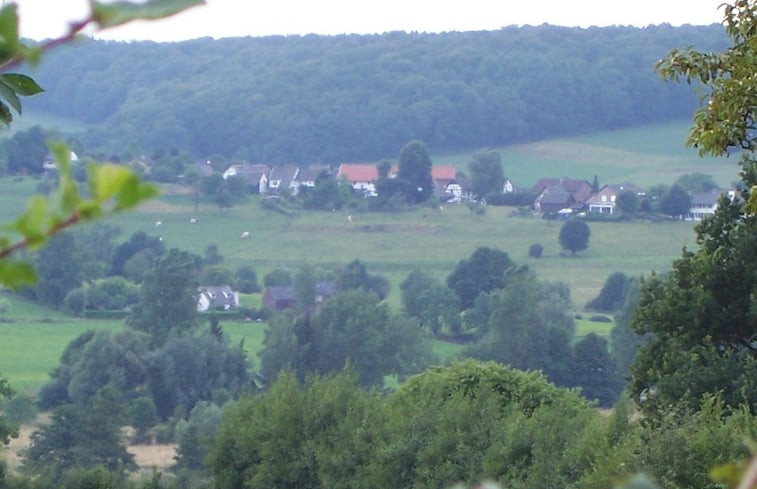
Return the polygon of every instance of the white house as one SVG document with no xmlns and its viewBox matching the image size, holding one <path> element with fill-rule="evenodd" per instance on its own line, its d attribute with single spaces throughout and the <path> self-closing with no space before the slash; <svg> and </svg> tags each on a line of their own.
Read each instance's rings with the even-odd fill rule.
<svg viewBox="0 0 757 489">
<path fill-rule="evenodd" d="M 239 293 L 234 291 L 228 286 L 202 286 L 198 289 L 197 312 L 204 312 L 210 309 L 219 309 L 227 310 L 239 307 Z"/>
</svg>

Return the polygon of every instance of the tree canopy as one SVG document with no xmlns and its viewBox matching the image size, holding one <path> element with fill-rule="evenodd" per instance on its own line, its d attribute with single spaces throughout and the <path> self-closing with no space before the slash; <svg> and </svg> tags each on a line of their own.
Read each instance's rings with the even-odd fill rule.
<svg viewBox="0 0 757 489">
<path fill-rule="evenodd" d="M 480 247 L 475 250 L 469 259 L 460 260 L 455 269 L 447 278 L 447 285 L 458 294 L 461 301 L 461 308 L 466 309 L 472 307 L 477 296 L 482 292 L 487 292 L 502 287 L 504 283 L 504 272 L 514 264 L 506 252 L 488 247 Z"/>
<path fill-rule="evenodd" d="M 511 26 L 488 32 L 404 33 L 334 36 L 279 36 L 214 39 L 207 38 L 171 43 L 138 42 L 118 43 L 90 39 L 62 49 L 38 66 L 38 79 L 47 92 L 28 103 L 30 108 L 60 117 L 78 118 L 76 135 L 84 147 L 125 160 L 178 148 L 199 159 L 215 155 L 277 164 L 321 161 L 333 164 L 396 157 L 396 150 L 412 139 L 422 140 L 436 152 L 501 146 L 519 142 L 684 118 L 696 105 L 696 97 L 683 88 L 660 83 L 651 67 L 673 45 L 698 45 L 710 50 L 723 49 L 726 39 L 720 26 L 618 26 L 587 29 L 547 26 Z"/>
</svg>

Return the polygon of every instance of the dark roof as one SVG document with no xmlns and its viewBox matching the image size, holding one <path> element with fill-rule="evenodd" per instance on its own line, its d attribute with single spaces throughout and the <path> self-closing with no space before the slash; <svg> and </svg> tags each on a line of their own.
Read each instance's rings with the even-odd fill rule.
<svg viewBox="0 0 757 489">
<path fill-rule="evenodd" d="M 538 200 L 543 205 L 556 205 L 571 204 L 573 199 L 572 193 L 565 190 L 559 186 L 553 186 L 545 189 L 539 197 Z"/>
<path fill-rule="evenodd" d="M 312 181 L 316 181 L 321 172 L 325 171 L 331 174 L 331 170 L 329 166 L 325 165 L 310 165 L 300 169 L 298 176 L 298 180 L 301 182 Z"/>
<path fill-rule="evenodd" d="M 691 199 L 691 206 L 711 206 L 716 204 L 719 199 L 721 194 L 721 190 L 711 190 L 713 191 L 702 193 L 698 193 L 692 194 Z"/>
<path fill-rule="evenodd" d="M 286 164 L 288 165 L 273 167 L 270 172 L 268 178 L 269 178 L 269 182 L 273 180 L 280 180 L 283 187 L 285 187 L 289 185 L 296 176 L 299 170 L 298 166 Z"/>
<path fill-rule="evenodd" d="M 293 286 L 267 286 L 267 291 L 272 298 L 277 301 L 292 301 L 296 300 Z"/>
</svg>

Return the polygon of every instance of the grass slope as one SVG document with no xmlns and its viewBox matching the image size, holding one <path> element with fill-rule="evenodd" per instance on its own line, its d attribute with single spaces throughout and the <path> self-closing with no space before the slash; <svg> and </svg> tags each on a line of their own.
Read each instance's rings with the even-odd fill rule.
<svg viewBox="0 0 757 489">
<path fill-rule="evenodd" d="M 735 158 L 700 158 L 695 149 L 686 147 L 685 143 L 691 125 L 691 121 L 674 121 L 647 126 L 590 134 L 569 138 L 554 139 L 493 149 L 501 153 L 506 175 L 520 188 L 530 188 L 540 177 L 562 177 L 583 178 L 591 182 L 596 173 L 601 184 L 629 182 L 645 187 L 660 183 L 670 185 L 682 174 L 700 172 L 712 175 L 719 185 L 726 187 L 738 178 L 738 167 Z M 457 153 L 434 158 L 436 163 L 453 164 L 466 173 L 472 152 Z"/>
</svg>

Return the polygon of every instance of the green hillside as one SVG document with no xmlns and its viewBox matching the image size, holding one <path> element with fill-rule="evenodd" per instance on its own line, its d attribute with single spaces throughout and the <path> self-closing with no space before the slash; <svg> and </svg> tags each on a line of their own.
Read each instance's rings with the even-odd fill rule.
<svg viewBox="0 0 757 489">
<path fill-rule="evenodd" d="M 529 188 L 540 178 L 545 176 L 583 178 L 591 182 L 595 174 L 602 184 L 628 182 L 644 187 L 662 183 L 670 185 L 680 174 L 700 172 L 712 175 L 721 186 L 728 187 L 738 178 L 738 167 L 735 158 L 700 158 L 696 150 L 685 145 L 691 123 L 687 120 L 677 121 L 627 129 L 594 133 L 576 137 L 552 139 L 517 145 L 493 148 L 501 152 L 506 174 L 517 186 Z M 434 160 L 438 163 L 453 164 L 465 172 L 472 152 L 441 155 Z"/>
</svg>

